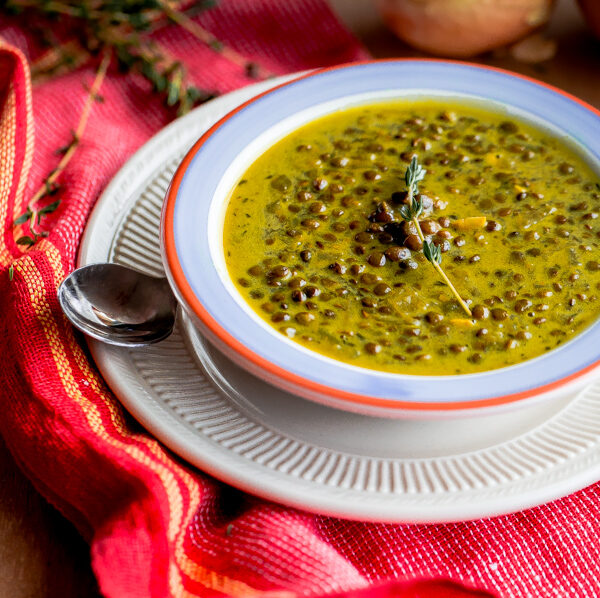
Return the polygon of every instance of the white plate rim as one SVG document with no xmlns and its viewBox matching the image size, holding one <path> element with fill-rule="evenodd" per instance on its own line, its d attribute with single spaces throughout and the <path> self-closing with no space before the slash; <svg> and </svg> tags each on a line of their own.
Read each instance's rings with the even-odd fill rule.
<svg viewBox="0 0 600 598">
<path fill-rule="evenodd" d="M 397 501 L 381 500 L 375 495 L 359 501 L 348 500 L 361 497 L 347 492 L 328 488 L 321 492 L 307 490 L 301 479 L 282 482 L 281 476 L 268 471 L 259 471 L 260 475 L 245 462 L 226 454 L 220 447 L 185 424 L 153 396 L 128 370 L 130 366 L 127 353 L 91 340 L 90 347 L 95 361 L 111 388 L 123 404 L 141 424 L 176 453 L 205 471 L 226 482 L 252 493 L 299 508 L 312 510 L 322 514 L 357 519 L 402 523 L 411 522 L 447 522 L 491 516 L 525 508 L 555 499 L 582 488 L 600 478 L 600 450 L 589 451 L 584 457 L 585 462 L 579 470 L 566 479 L 559 475 L 542 487 L 510 496 L 503 495 L 465 506 L 459 502 L 441 504 L 434 496 L 428 506 L 421 496 L 411 502 L 410 497 L 397 497 Z M 98 231 L 109 226 L 116 231 L 136 191 L 157 172 L 156 155 L 176 148 L 180 151 L 189 124 L 207 112 L 222 108 L 224 104 L 239 102 L 266 86 L 278 83 L 274 81 L 235 92 L 215 101 L 221 104 L 204 105 L 186 117 L 172 123 L 149 141 L 122 167 L 100 198 L 86 228 L 79 253 L 79 265 L 107 259 L 102 252 L 110 247 L 113 239 L 103 239 L 101 248 L 98 243 Z"/>
</svg>

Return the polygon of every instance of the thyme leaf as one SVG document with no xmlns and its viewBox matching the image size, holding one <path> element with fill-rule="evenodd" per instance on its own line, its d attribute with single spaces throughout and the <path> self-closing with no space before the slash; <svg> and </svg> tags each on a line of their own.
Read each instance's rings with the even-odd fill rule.
<svg viewBox="0 0 600 598">
<path fill-rule="evenodd" d="M 28 207 L 26 211 L 14 221 L 14 225 L 17 226 L 25 223 L 29 221 L 32 215 L 32 212 L 29 207 Z"/>
<path fill-rule="evenodd" d="M 405 180 L 408 191 L 414 195 L 418 195 L 418 183 L 424 179 L 426 172 L 418 162 L 417 156 L 414 155 L 405 173 Z"/>
<path fill-rule="evenodd" d="M 21 237 L 15 242 L 19 245 L 23 245 L 27 247 L 32 247 L 35 243 L 35 239 L 30 236 L 26 235 Z"/>
<path fill-rule="evenodd" d="M 426 258 L 430 263 L 434 264 L 440 264 L 442 260 L 441 249 L 438 245 L 437 247 L 433 242 L 425 240 L 423 244 L 423 253 Z"/>
</svg>

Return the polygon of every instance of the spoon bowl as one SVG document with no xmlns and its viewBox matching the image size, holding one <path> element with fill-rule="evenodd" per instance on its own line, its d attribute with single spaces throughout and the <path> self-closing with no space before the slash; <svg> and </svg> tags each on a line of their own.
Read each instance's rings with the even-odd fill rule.
<svg viewBox="0 0 600 598">
<path fill-rule="evenodd" d="M 61 284 L 58 291 L 58 299 L 64 314 L 75 327 L 84 333 L 96 339 L 113 345 L 134 347 L 155 343 L 169 336 L 173 330 L 177 308 L 177 302 L 165 278 L 152 277 L 130 268 L 118 264 L 102 263 L 88 265 L 73 271 Z"/>
</svg>

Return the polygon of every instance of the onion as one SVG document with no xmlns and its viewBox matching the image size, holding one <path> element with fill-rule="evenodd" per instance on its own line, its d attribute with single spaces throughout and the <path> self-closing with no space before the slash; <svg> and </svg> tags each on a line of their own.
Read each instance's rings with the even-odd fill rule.
<svg viewBox="0 0 600 598">
<path fill-rule="evenodd" d="M 376 0 L 385 22 L 404 41 L 421 50 L 434 54 L 455 57 L 467 57 L 514 42 L 547 22 L 552 12 L 554 0 Z M 592 3 L 600 0 L 591 0 Z"/>
</svg>

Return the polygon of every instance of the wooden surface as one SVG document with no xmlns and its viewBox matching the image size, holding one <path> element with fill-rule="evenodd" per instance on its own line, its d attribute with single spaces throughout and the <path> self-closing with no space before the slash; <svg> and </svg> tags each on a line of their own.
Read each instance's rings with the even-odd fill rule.
<svg viewBox="0 0 600 598">
<path fill-rule="evenodd" d="M 17 467 L 3 442 L 0 438 L 0 598 L 90 598 L 99 596 L 91 569 L 88 546 L 69 522 L 65 519 L 38 494 Z"/>
<path fill-rule="evenodd" d="M 34 490 L 18 469 L 4 445 L 0 439 L 0 597 L 23 598 L 88 598 L 99 596 L 89 562 L 89 550 L 74 528 Z M 551 83 L 576 95 L 600 108 L 600 42 L 593 38 L 573 0 L 560 0 L 547 34 L 557 40 L 558 50 L 554 60 L 535 66 L 519 63 L 504 52 L 477 57 L 476 61 L 517 71 Z M 330 0 L 331 4 L 345 22 L 359 37 L 375 57 L 408 56 L 423 56 L 401 42 L 383 26 L 370 0 Z"/>
</svg>

